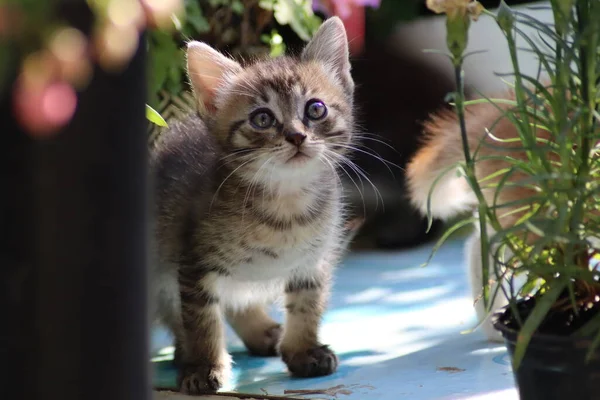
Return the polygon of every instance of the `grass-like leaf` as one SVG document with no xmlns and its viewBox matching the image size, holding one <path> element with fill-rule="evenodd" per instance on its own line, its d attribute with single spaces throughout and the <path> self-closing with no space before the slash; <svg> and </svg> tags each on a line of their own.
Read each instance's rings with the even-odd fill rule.
<svg viewBox="0 0 600 400">
<path fill-rule="evenodd" d="M 146 104 L 146 118 L 151 122 L 161 127 L 168 127 L 168 124 L 158 112 L 150 106 Z"/>
<path fill-rule="evenodd" d="M 443 235 L 438 240 L 434 246 L 426 262 L 420 265 L 425 268 L 431 261 L 440 248 L 448 239 L 451 235 L 463 228 L 467 226 L 471 225 L 477 221 L 474 217 L 460 220 L 453 225 L 445 231 Z"/>
<path fill-rule="evenodd" d="M 449 173 L 460 168 L 460 164 L 453 164 L 447 168 L 442 171 L 436 178 L 433 182 L 431 187 L 428 193 L 426 209 L 427 213 L 427 225 L 426 232 L 429 232 L 433 224 L 433 216 L 431 212 L 431 200 L 435 189 L 438 183 Z"/>
<path fill-rule="evenodd" d="M 595 336 L 586 355 L 586 357 L 585 361 L 588 362 L 592 359 L 597 349 L 600 344 L 600 330 L 597 330 L 599 331 L 595 333 Z M 598 324 L 600 323 L 599 321 L 593 321 L 597 324 Z"/>
</svg>

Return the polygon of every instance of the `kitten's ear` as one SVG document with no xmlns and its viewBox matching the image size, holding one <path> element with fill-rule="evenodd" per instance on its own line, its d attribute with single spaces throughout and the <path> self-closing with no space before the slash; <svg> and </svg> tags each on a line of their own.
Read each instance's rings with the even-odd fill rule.
<svg viewBox="0 0 600 400">
<path fill-rule="evenodd" d="M 349 57 L 348 42 L 345 27 L 339 17 L 331 17 L 322 24 L 311 40 L 306 46 L 302 54 L 302 60 L 307 61 L 316 61 L 325 64 L 341 81 L 346 91 L 351 95 L 354 89 L 354 84 L 350 73 L 351 67 Z"/>
<path fill-rule="evenodd" d="M 198 109 L 201 116 L 206 116 L 216 110 L 215 98 L 218 89 L 222 87 L 225 83 L 242 70 L 240 64 L 217 51 L 208 45 L 197 41 L 190 41 L 187 46 L 187 68 L 188 74 L 198 105 Z"/>
</svg>

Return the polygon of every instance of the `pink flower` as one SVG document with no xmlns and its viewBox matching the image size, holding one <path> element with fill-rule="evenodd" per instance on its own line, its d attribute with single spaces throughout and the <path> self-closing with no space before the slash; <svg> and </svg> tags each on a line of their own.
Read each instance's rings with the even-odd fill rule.
<svg viewBox="0 0 600 400">
<path fill-rule="evenodd" d="M 330 15 L 333 14 L 338 15 L 340 18 L 345 19 L 349 17 L 352 13 L 352 9 L 355 7 L 371 7 L 375 8 L 379 7 L 381 0 L 313 0 L 313 9 L 323 12 Z"/>
</svg>

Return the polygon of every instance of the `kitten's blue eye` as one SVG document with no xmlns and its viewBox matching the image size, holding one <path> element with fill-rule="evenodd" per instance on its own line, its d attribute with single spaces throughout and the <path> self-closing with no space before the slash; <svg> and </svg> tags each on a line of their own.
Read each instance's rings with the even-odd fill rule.
<svg viewBox="0 0 600 400">
<path fill-rule="evenodd" d="M 250 114 L 250 122 L 253 127 L 257 129 L 265 129 L 269 128 L 273 126 L 275 122 L 275 118 L 273 114 L 270 110 L 266 109 L 260 109 Z"/>
<path fill-rule="evenodd" d="M 327 115 L 327 108 L 323 102 L 317 99 L 313 99 L 306 103 L 305 113 L 306 117 L 312 120 L 319 120 L 323 118 Z"/>
</svg>

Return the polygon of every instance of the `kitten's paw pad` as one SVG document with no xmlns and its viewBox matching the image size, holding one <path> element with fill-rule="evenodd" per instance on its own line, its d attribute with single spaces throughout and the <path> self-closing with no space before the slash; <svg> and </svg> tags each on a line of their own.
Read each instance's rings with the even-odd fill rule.
<svg viewBox="0 0 600 400">
<path fill-rule="evenodd" d="M 255 356 L 270 357 L 278 355 L 277 347 L 280 341 L 282 334 L 282 326 L 278 324 L 269 328 L 268 328 L 263 332 L 263 336 L 254 343 L 249 343 L 245 346 L 248 348 L 249 353 Z"/>
<path fill-rule="evenodd" d="M 227 373 L 226 368 L 206 365 L 187 365 L 180 368 L 178 379 L 178 386 L 181 393 L 193 395 L 208 393 L 213 393 L 220 389 L 226 381 Z"/>
<path fill-rule="evenodd" d="M 338 359 L 334 352 L 327 346 L 323 345 L 305 351 L 292 354 L 284 354 L 282 358 L 285 363 L 286 363 L 291 374 L 298 377 L 313 377 L 329 375 L 336 371 L 338 364 Z"/>
</svg>

